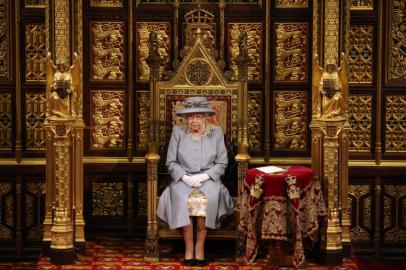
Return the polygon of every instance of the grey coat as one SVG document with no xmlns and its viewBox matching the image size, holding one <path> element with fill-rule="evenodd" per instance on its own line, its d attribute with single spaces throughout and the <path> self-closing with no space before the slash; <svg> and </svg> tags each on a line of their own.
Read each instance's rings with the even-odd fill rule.
<svg viewBox="0 0 406 270">
<path fill-rule="evenodd" d="M 222 216 L 232 214 L 234 206 L 232 199 L 228 191 L 219 178 L 223 175 L 228 162 L 227 153 L 224 142 L 224 136 L 220 128 L 211 126 L 210 130 L 197 141 L 193 140 L 191 134 L 186 132 L 186 127 L 174 126 L 168 148 L 166 164 L 168 167 L 168 171 L 173 179 L 171 183 L 164 191 L 160 197 L 157 212 L 158 217 L 168 223 L 171 229 L 182 227 L 190 224 L 187 203 L 187 198 L 193 189 L 181 180 L 182 176 L 186 174 L 191 175 L 202 173 L 207 173 L 211 179 L 204 181 L 198 189 L 205 193 L 208 201 L 206 217 L 206 227 L 214 229 L 220 227 L 220 221 Z"/>
</svg>

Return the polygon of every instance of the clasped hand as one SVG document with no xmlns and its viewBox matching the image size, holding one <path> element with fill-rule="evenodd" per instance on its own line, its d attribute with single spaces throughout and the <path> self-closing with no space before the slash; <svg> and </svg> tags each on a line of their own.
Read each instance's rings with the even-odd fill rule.
<svg viewBox="0 0 406 270">
<path fill-rule="evenodd" d="M 199 174 L 191 176 L 187 175 L 184 175 L 181 180 L 191 187 L 199 187 L 203 184 L 201 183 L 211 178 L 205 173 L 201 174 Z"/>
</svg>

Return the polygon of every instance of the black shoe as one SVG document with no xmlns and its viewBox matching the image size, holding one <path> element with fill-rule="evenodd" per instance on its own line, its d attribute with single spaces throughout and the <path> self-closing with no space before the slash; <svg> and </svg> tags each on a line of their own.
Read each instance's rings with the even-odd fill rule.
<svg viewBox="0 0 406 270">
<path fill-rule="evenodd" d="M 194 261 L 196 260 L 192 259 L 184 259 L 184 265 L 187 266 L 194 266 L 195 265 Z"/>
<path fill-rule="evenodd" d="M 202 260 L 198 259 L 195 259 L 194 262 L 194 266 L 202 267 L 206 265 L 206 263 L 205 259 L 200 259 Z"/>
</svg>

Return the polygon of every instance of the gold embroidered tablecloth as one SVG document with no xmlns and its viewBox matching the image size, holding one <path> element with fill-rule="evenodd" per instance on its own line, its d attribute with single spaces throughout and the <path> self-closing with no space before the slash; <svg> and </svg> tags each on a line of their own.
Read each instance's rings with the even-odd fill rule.
<svg viewBox="0 0 406 270">
<path fill-rule="evenodd" d="M 293 263 L 295 267 L 300 266 L 305 260 L 302 239 L 309 236 L 312 241 L 317 241 L 317 233 L 319 226 L 319 217 L 328 215 L 323 198 L 320 185 L 318 181 L 314 180 L 313 171 L 309 168 L 301 166 L 293 166 L 288 168 L 286 172 L 275 174 L 266 174 L 254 168 L 247 171 L 242 192 L 241 210 L 239 229 L 247 234 L 245 260 L 248 262 L 253 262 L 257 254 L 257 238 L 277 240 L 294 240 L 294 246 Z M 257 231 L 257 225 L 260 230 L 260 232 Z"/>
</svg>

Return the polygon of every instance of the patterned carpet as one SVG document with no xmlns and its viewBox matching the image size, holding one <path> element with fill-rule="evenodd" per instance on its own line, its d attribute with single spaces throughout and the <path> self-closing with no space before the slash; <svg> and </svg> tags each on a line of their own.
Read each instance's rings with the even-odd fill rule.
<svg viewBox="0 0 406 270">
<path fill-rule="evenodd" d="M 144 244 L 142 240 L 131 240 L 103 237 L 99 237 L 86 242 L 86 254 L 77 253 L 77 261 L 72 265 L 61 266 L 51 264 L 48 257 L 41 257 L 36 261 L 0 262 L 0 270 L 28 270 L 39 269 L 54 270 L 67 269 L 110 270 L 178 270 L 183 269 L 228 270 L 250 270 L 273 269 L 266 266 L 266 260 L 265 256 L 260 256 L 258 260 L 253 264 L 239 263 L 233 261 L 232 249 L 227 245 L 216 243 L 207 243 L 206 252 L 208 263 L 205 267 L 189 267 L 183 266 L 183 242 L 179 241 L 169 241 L 166 243 L 162 243 L 160 251 L 160 262 L 147 262 L 143 260 L 144 252 Z M 306 269 L 311 270 L 358 270 L 357 265 L 355 260 L 348 259 L 344 261 L 343 266 L 333 267 L 327 267 L 314 264 L 308 263 Z M 292 268 L 280 267 L 279 269 L 287 270 Z"/>
</svg>

